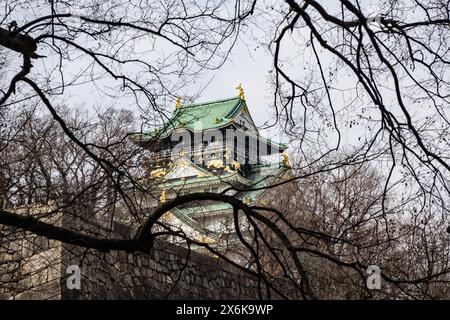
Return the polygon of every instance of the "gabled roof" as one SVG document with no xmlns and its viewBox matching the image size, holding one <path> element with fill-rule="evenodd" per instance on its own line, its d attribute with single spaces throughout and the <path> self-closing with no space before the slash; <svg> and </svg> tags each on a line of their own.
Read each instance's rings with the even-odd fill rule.
<svg viewBox="0 0 450 320">
<path fill-rule="evenodd" d="M 201 130 L 205 130 L 223 127 L 233 122 L 234 117 L 245 104 L 246 101 L 237 96 L 232 98 L 190 105 L 183 105 L 176 109 L 174 115 L 166 125 L 161 130 L 142 135 L 142 140 L 148 140 L 157 137 L 161 139 L 170 135 L 175 130 L 179 128 L 188 129 L 192 131 L 198 131 L 195 127 L 196 123 L 201 123 Z"/>
<path fill-rule="evenodd" d="M 248 110 L 245 100 L 237 96 L 231 98 L 189 105 L 183 105 L 176 109 L 174 114 L 167 124 L 161 129 L 144 134 L 140 137 L 142 141 L 149 141 L 153 139 L 163 139 L 169 136 L 174 131 L 178 129 L 187 129 L 193 132 L 206 130 L 217 129 L 228 126 L 234 122 L 234 118 L 242 111 L 245 117 L 249 120 L 256 130 L 256 126 Z M 286 150 L 286 145 L 263 137 L 259 135 L 258 139 L 262 140 L 269 144 L 273 145 L 281 150 Z M 247 132 L 245 133 L 255 137 L 258 133 Z M 197 128 L 198 123 L 201 124 L 201 128 Z"/>
<path fill-rule="evenodd" d="M 164 178 L 167 180 L 178 179 L 182 178 L 195 177 L 199 177 L 212 176 L 212 174 L 206 170 L 192 162 L 183 158 L 181 158 L 176 161 L 171 169 L 165 174 Z"/>
<path fill-rule="evenodd" d="M 261 196 L 268 190 L 263 188 L 272 184 L 272 183 L 280 181 L 289 170 L 281 164 L 266 164 L 255 166 L 254 171 L 251 176 L 252 184 L 247 185 L 250 189 L 250 190 L 238 192 L 235 197 L 241 200 L 245 198 L 255 204 Z M 227 203 L 216 203 L 212 204 L 204 205 L 193 207 L 183 208 L 179 209 L 179 214 L 183 214 L 193 218 L 196 216 L 202 216 L 207 215 L 209 216 L 226 212 L 230 213 L 232 206 Z"/>
<path fill-rule="evenodd" d="M 236 183 L 243 185 L 250 185 L 252 182 L 242 176 L 238 173 L 232 172 L 226 172 L 219 175 L 212 175 L 212 174 L 205 176 L 195 177 L 183 179 L 177 179 L 170 181 L 163 182 L 158 184 L 158 189 L 172 190 L 176 190 L 176 191 L 207 186 L 218 185 L 216 184 L 227 183 L 233 184 Z"/>
</svg>

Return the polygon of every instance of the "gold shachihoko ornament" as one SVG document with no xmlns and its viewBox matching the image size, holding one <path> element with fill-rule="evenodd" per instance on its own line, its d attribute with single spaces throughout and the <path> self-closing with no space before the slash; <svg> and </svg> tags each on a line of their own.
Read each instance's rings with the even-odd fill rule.
<svg viewBox="0 0 450 320">
<path fill-rule="evenodd" d="M 166 190 L 163 190 L 161 194 L 159 199 L 161 203 L 165 203 L 167 200 L 167 194 Z"/>
<path fill-rule="evenodd" d="M 181 97 L 177 97 L 175 103 L 175 110 L 179 108 L 180 108 L 181 104 Z"/>
<path fill-rule="evenodd" d="M 224 165 L 222 160 L 218 159 L 211 159 L 207 164 L 207 168 L 219 169 L 224 168 Z"/>
<path fill-rule="evenodd" d="M 284 150 L 281 155 L 282 161 L 283 166 L 288 167 L 290 167 L 289 160 L 287 153 Z"/>
<path fill-rule="evenodd" d="M 166 169 L 162 168 L 158 168 L 160 169 L 152 170 L 150 173 L 150 178 L 153 179 L 158 179 L 162 178 L 165 174 L 166 173 Z"/>
<path fill-rule="evenodd" d="M 238 96 L 243 100 L 245 100 L 244 91 L 243 86 L 242 88 L 241 82 L 236 88 L 238 91 Z"/>
</svg>

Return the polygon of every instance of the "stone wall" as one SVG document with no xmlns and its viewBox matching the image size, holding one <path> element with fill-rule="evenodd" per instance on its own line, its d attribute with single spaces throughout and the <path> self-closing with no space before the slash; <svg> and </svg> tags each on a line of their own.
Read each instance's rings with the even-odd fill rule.
<svg viewBox="0 0 450 320">
<path fill-rule="evenodd" d="M 153 250 L 148 254 L 131 254 L 116 251 L 105 253 L 64 244 L 21 232 L 22 237 L 15 236 L 14 241 L 3 241 L 0 253 L 0 298 L 5 299 L 259 299 L 257 279 L 249 274 L 213 257 L 197 253 L 175 245 L 163 242 L 155 242 Z M 67 267 L 74 264 L 81 268 L 81 289 L 67 289 Z M 121 237 L 128 237 L 127 230 L 121 226 Z M 98 232 L 102 227 L 96 226 Z M 275 294 L 270 298 L 277 298 Z"/>
<path fill-rule="evenodd" d="M 82 275 L 81 290 L 69 290 L 64 282 L 66 281 L 66 275 L 62 276 L 61 283 L 62 298 L 73 299 L 258 299 L 257 280 L 242 271 L 211 257 L 188 251 L 187 249 L 164 243 L 155 243 L 155 247 L 150 254 L 128 254 L 123 252 L 101 253 L 91 250 L 85 255 L 81 270 Z M 77 248 L 64 248 L 63 265 L 77 264 L 82 258 L 83 253 Z"/>
</svg>

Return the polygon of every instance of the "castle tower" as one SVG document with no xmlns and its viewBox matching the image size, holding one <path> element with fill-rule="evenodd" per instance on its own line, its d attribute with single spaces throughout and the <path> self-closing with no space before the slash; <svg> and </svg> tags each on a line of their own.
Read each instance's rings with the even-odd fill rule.
<svg viewBox="0 0 450 320">
<path fill-rule="evenodd" d="M 140 145 L 148 152 L 147 169 L 149 190 L 161 204 L 181 194 L 200 192 L 225 192 L 249 204 L 259 203 L 266 189 L 261 189 L 280 179 L 288 170 L 287 157 L 284 152 L 286 146 L 261 136 L 248 110 L 242 87 L 238 86 L 238 96 L 226 99 L 191 105 L 182 105 L 178 97 L 173 116 L 165 126 L 143 135 L 140 140 Z M 172 210 L 163 217 L 167 223 L 175 225 L 195 239 L 213 246 L 228 246 L 237 240 L 234 228 L 232 208 L 229 204 L 203 201 L 199 203 L 190 203 Z M 267 162 L 268 157 L 281 154 L 281 160 L 275 163 Z"/>
</svg>

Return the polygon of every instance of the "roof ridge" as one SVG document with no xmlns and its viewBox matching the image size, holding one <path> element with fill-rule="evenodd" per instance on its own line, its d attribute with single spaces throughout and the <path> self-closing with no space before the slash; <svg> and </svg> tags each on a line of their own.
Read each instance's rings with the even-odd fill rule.
<svg viewBox="0 0 450 320">
<path fill-rule="evenodd" d="M 240 100 L 242 99 L 238 96 L 234 96 L 234 97 L 223 99 L 209 101 L 193 104 L 181 105 L 179 109 L 198 107 L 206 105 L 215 104 L 229 101 L 236 100 Z"/>
</svg>

